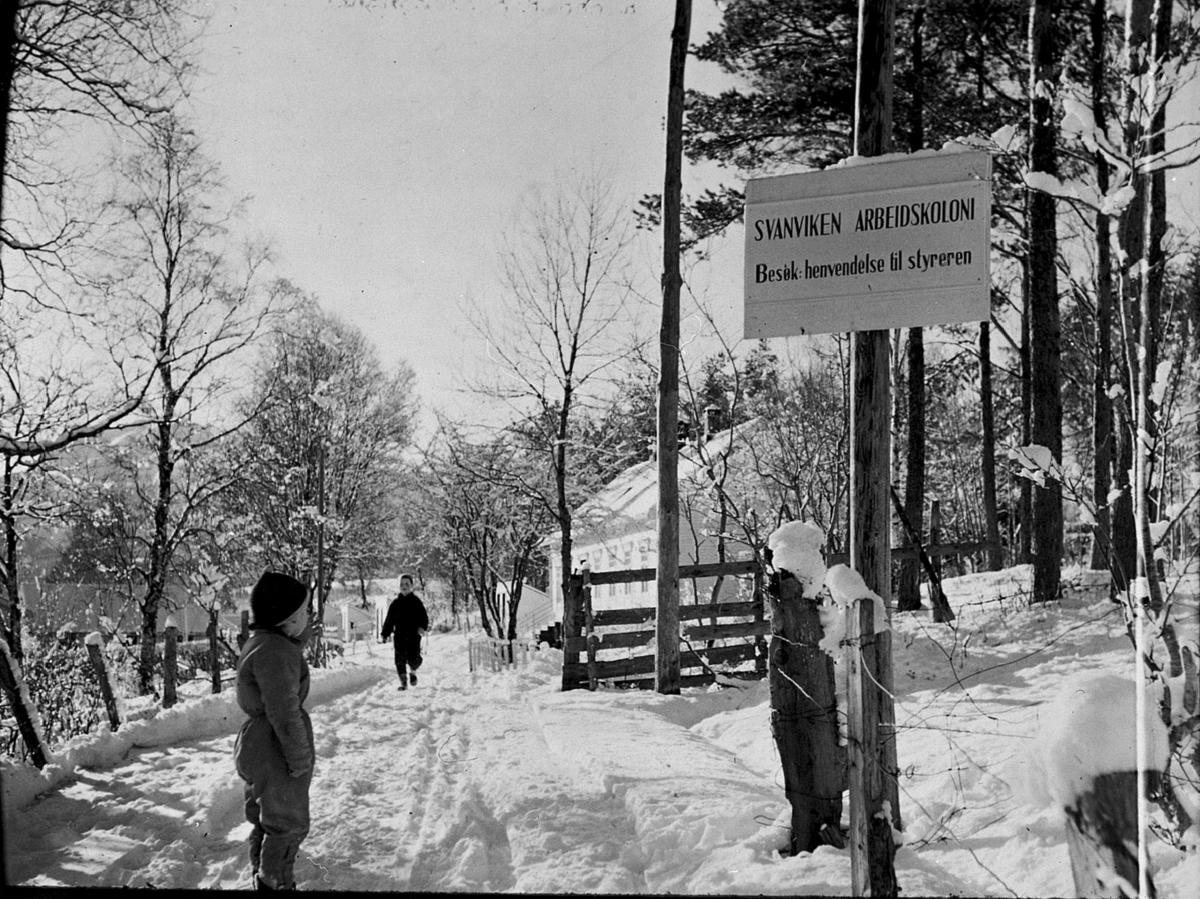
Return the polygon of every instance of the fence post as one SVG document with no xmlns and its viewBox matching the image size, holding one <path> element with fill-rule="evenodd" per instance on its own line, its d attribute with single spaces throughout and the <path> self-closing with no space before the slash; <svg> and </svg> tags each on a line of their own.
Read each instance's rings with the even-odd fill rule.
<svg viewBox="0 0 1200 899">
<path fill-rule="evenodd" d="M 163 692 L 162 705 L 164 709 L 171 708 L 177 701 L 176 687 L 177 675 L 177 637 L 178 631 L 173 616 L 168 616 L 164 632 L 163 683 Z"/>
<path fill-rule="evenodd" d="M 589 691 L 595 691 L 598 686 L 596 659 L 596 644 L 597 640 L 594 629 L 594 620 L 592 606 L 592 591 L 590 583 L 590 570 L 585 567 L 582 577 L 581 589 L 584 620 L 586 629 L 586 640 L 588 685 Z"/>
<path fill-rule="evenodd" d="M 44 768 L 48 760 L 41 736 L 35 723 L 35 712 L 27 704 L 27 700 L 32 701 L 23 683 L 23 676 L 19 664 L 11 654 L 8 641 L 4 636 L 0 636 L 0 685 L 5 691 L 17 723 L 18 729 L 29 752 L 31 760 L 38 769 Z"/>
<path fill-rule="evenodd" d="M 762 564 L 755 564 L 753 585 L 755 606 L 754 621 L 759 624 L 765 620 L 764 608 L 765 604 L 765 587 Z M 756 649 L 755 660 L 755 672 L 761 678 L 767 676 L 767 644 L 765 638 L 761 635 L 756 635 L 754 639 Z"/>
<path fill-rule="evenodd" d="M 577 677 L 569 673 L 572 667 L 579 663 L 579 649 L 572 639 L 580 636 L 580 622 L 582 603 L 581 589 L 583 576 L 573 573 L 569 578 L 564 600 L 562 630 L 563 652 L 563 671 L 562 690 L 567 691 L 581 686 Z"/>
<path fill-rule="evenodd" d="M 93 632 L 85 638 L 86 648 L 94 670 L 105 706 L 111 729 L 116 732 L 120 725 L 118 710 L 107 673 L 102 651 L 102 637 L 99 632 Z"/>
<path fill-rule="evenodd" d="M 894 810 L 888 811 L 879 753 L 879 714 L 880 692 L 877 683 L 875 641 L 874 602 L 870 598 L 853 601 L 846 612 L 845 666 L 847 674 L 848 738 L 847 746 L 850 805 L 851 895 L 895 896 L 898 891 L 894 868 L 894 848 L 891 829 Z"/>
<path fill-rule="evenodd" d="M 1065 808 L 1067 825 L 1067 843 L 1075 888 L 1079 896 L 1118 897 L 1126 895 L 1121 883 L 1135 886 L 1141 882 L 1137 847 L 1138 837 L 1138 817 L 1137 810 L 1138 774 L 1136 770 L 1098 774 L 1087 792 L 1077 797 Z M 1150 896 L 1155 895 L 1150 884 Z"/>
<path fill-rule="evenodd" d="M 222 689 L 220 657 L 218 639 L 218 615 L 215 608 L 210 613 L 210 618 L 207 630 L 207 634 L 209 642 L 209 653 L 211 668 L 211 677 L 212 693 L 220 693 Z"/>
<path fill-rule="evenodd" d="M 779 752 L 783 772 L 785 793 L 791 807 L 791 853 L 814 851 L 822 844 L 842 845 L 840 821 L 845 780 L 844 756 L 839 747 L 833 658 L 817 646 L 823 635 L 815 600 L 804 597 L 800 583 L 790 575 L 774 575 L 768 593 L 771 605 L 771 633 L 769 683 L 772 733 Z"/>
<path fill-rule="evenodd" d="M 240 614 L 240 623 L 239 634 L 237 639 L 239 651 L 242 649 L 248 638 L 249 634 L 249 610 L 242 610 Z"/>
<path fill-rule="evenodd" d="M 942 517 L 939 500 L 934 498 L 931 502 L 930 517 L 929 540 L 931 546 L 938 546 L 941 542 L 941 531 Z M 932 572 L 930 577 L 935 577 L 940 585 L 941 579 L 941 556 L 934 556 L 931 560 Z"/>
</svg>

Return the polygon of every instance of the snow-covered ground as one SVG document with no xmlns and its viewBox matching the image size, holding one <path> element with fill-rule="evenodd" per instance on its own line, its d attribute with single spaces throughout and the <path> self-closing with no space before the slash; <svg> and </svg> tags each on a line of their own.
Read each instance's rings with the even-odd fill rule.
<svg viewBox="0 0 1200 899">
<path fill-rule="evenodd" d="M 631 691 L 559 692 L 561 655 L 544 649 L 526 668 L 469 674 L 464 636 L 433 635 L 418 687 L 398 693 L 388 647 L 373 644 L 348 657 L 344 669 L 315 672 L 310 704 L 318 741 L 312 831 L 302 847 L 296 873 L 301 889 L 340 890 L 847 894 L 850 874 L 849 854 L 832 848 L 784 858 L 788 813 L 772 739 L 766 683 L 746 689 L 696 690 L 673 697 Z M 1044 720 L 1066 679 L 1082 670 L 1131 676 L 1134 663 L 1120 612 L 1105 602 L 1076 595 L 1046 609 L 1026 610 L 1018 595 L 1027 583 L 1028 569 L 948 580 L 946 590 L 959 618 L 950 626 L 933 624 L 924 613 L 899 617 L 894 638 L 904 839 L 895 863 L 904 895 L 1059 896 L 1073 893 L 1061 814 L 1037 785 Z M 230 694 L 192 700 L 112 733 L 77 739 L 46 773 L 5 766 L 4 845 L 8 884 L 247 889 L 241 786 L 232 763 L 233 734 L 241 719 Z M 1157 894 L 1164 899 L 1189 896 L 1200 877 L 1200 856 L 1154 843 Z M 1194 601 L 1182 615 L 1195 619 Z"/>
</svg>

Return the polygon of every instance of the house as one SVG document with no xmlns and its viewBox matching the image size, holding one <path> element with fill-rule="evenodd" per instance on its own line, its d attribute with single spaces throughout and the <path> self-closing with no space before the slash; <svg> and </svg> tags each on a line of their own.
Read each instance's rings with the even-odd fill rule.
<svg viewBox="0 0 1200 899">
<path fill-rule="evenodd" d="M 573 517 L 573 563 L 577 570 L 586 564 L 593 571 L 621 569 L 653 568 L 657 567 L 658 460 L 650 459 L 626 469 L 576 511 Z M 715 518 L 710 501 L 696 501 L 708 491 L 709 480 L 705 462 L 727 453 L 735 459 L 734 444 L 752 424 L 751 420 L 697 443 L 683 444 L 679 450 L 678 472 L 680 501 L 679 557 L 681 565 L 719 561 Z M 655 580 L 637 583 L 596 585 L 592 590 L 593 610 L 625 608 L 652 607 L 658 600 Z M 562 619 L 563 600 L 562 593 L 561 532 L 555 532 L 545 540 L 551 570 L 549 582 L 555 620 Z M 710 602 L 715 578 L 680 581 L 680 603 Z M 748 558 L 751 552 L 743 545 L 726 545 L 726 560 Z M 720 598 L 731 602 L 737 587 L 727 579 L 723 585 Z"/>
</svg>

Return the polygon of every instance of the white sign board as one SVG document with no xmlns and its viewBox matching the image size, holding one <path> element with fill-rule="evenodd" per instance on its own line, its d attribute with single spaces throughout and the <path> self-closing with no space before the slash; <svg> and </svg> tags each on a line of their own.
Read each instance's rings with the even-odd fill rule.
<svg viewBox="0 0 1200 899">
<path fill-rule="evenodd" d="M 923 154 L 813 172 L 750 180 L 746 187 L 745 224 L 745 303 L 744 336 L 750 338 L 897 328 L 983 320 L 989 316 L 991 160 L 987 152 L 967 151 Z"/>
</svg>

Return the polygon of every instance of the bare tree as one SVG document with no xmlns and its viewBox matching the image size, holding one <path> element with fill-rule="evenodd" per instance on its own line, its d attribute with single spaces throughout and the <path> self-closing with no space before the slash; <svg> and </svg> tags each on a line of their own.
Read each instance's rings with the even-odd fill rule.
<svg viewBox="0 0 1200 899">
<path fill-rule="evenodd" d="M 486 633 L 500 640 L 514 640 L 517 635 L 517 617 L 525 584 L 545 570 L 541 546 L 553 517 L 544 500 L 545 489 L 536 487 L 538 479 L 547 479 L 540 448 L 503 436 L 472 444 L 457 426 L 443 420 L 440 424 L 437 446 L 425 455 L 437 489 L 436 504 L 442 511 L 441 519 L 446 555 L 474 598 Z"/>
<path fill-rule="evenodd" d="M 636 297 L 628 278 L 628 253 L 633 231 L 622 210 L 613 203 L 610 189 L 594 176 L 550 201 L 536 199 L 527 209 L 521 226 L 509 236 L 509 245 L 503 256 L 504 291 L 486 311 L 476 306 L 471 318 L 497 364 L 496 380 L 474 385 L 481 394 L 511 403 L 517 418 L 540 432 L 536 443 L 545 454 L 554 487 L 545 500 L 561 533 L 562 588 L 565 596 L 572 567 L 572 511 L 581 497 L 576 480 L 578 455 L 588 450 L 577 443 L 577 417 L 602 395 L 607 381 L 644 340 L 637 333 L 633 307 Z"/>
<path fill-rule="evenodd" d="M 321 310 L 313 296 L 305 298 L 259 359 L 255 379 L 259 386 L 248 399 L 242 414 L 253 421 L 230 447 L 228 461 L 239 468 L 238 483 L 231 499 L 246 527 L 246 574 L 252 577 L 264 566 L 276 567 L 314 585 L 314 620 L 323 621 L 325 603 L 336 572 L 354 548 L 347 543 L 371 527 L 384 528 L 404 467 L 401 454 L 410 442 L 416 406 L 411 368 L 401 362 L 388 374 L 363 331 Z"/>
<path fill-rule="evenodd" d="M 147 403 L 148 449 L 153 459 L 153 486 L 142 496 L 152 528 L 142 576 L 139 690 L 152 691 L 158 611 L 163 604 L 172 561 L 196 508 L 227 486 L 232 475 L 198 484 L 188 477 L 190 458 L 243 426 L 248 417 L 229 416 L 241 354 L 271 327 L 286 295 L 278 285 L 265 290 L 260 283 L 260 268 L 268 257 L 263 247 L 248 247 L 235 266 L 225 246 L 227 224 L 237 211 L 237 205 L 221 205 L 221 182 L 216 167 L 202 155 L 196 137 L 172 116 L 164 116 L 151 130 L 147 145 L 121 164 L 121 179 L 113 205 L 122 214 L 126 229 L 119 251 L 125 272 L 111 283 L 112 294 L 121 300 L 128 327 L 143 355 L 154 359 L 154 387 Z"/>
<path fill-rule="evenodd" d="M 81 208 L 78 183 L 94 174 L 68 164 L 60 146 L 80 137 L 92 140 L 115 129 L 145 136 L 157 118 L 169 112 L 184 94 L 191 65 L 191 45 L 198 21 L 192 6 L 179 0 L 127 0 L 121 3 L 90 0 L 16 0 L 11 46 L 6 46 L 4 71 L 12 78 L 9 99 L 0 245 L 9 260 L 0 266 L 0 283 L 7 291 L 13 287 L 8 275 L 14 258 L 36 273 L 76 277 L 71 253 L 91 231 L 94 223 Z"/>
</svg>

